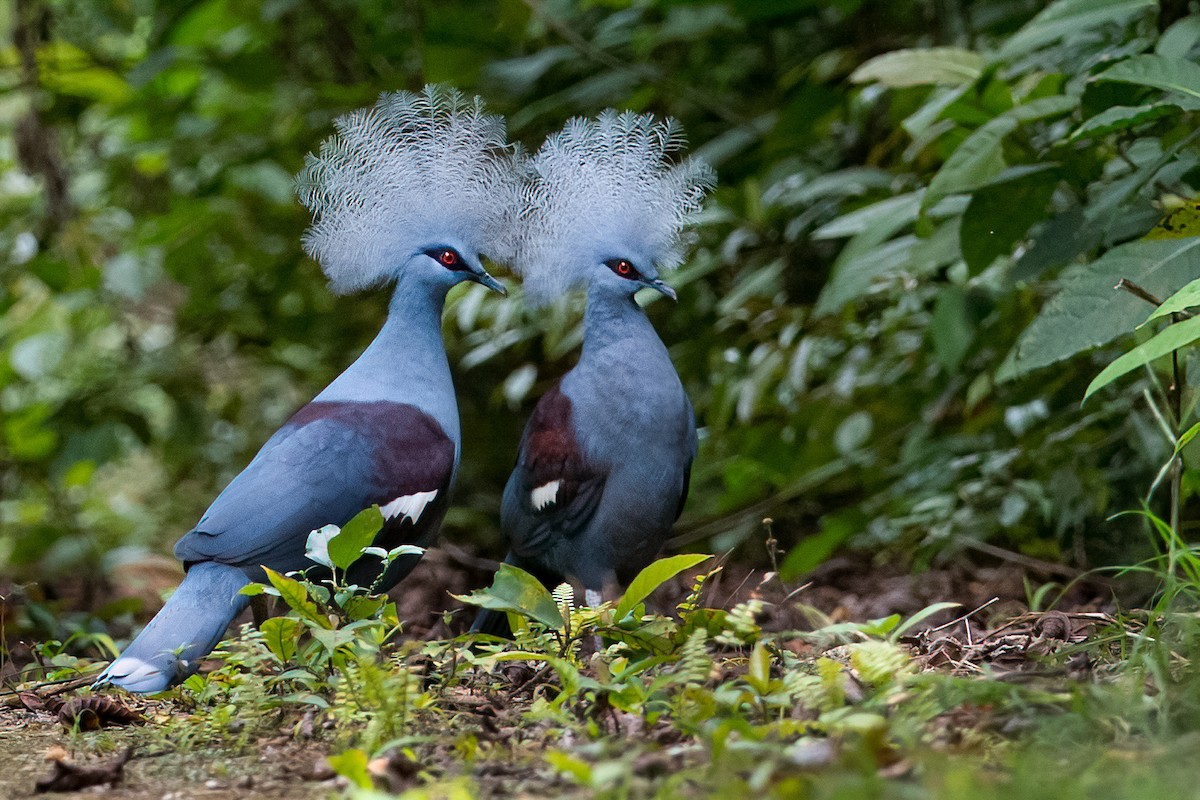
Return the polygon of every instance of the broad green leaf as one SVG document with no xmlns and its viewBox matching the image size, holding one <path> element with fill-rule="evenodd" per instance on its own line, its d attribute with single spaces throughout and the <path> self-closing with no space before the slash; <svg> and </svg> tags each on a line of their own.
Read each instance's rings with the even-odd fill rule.
<svg viewBox="0 0 1200 800">
<path fill-rule="evenodd" d="M 87 98 L 104 104 L 117 105 L 127 100 L 132 93 L 130 87 L 118 73 L 97 63 L 92 55 L 61 38 L 40 45 L 37 52 L 38 77 L 43 85 L 53 93 Z"/>
<path fill-rule="evenodd" d="M 963 216 L 959 237 L 963 259 L 973 274 L 978 274 L 999 257 L 1010 255 L 1034 224 L 1045 218 L 1047 206 L 1059 180 L 1058 172 L 1053 169 L 1015 175 L 1014 179 L 1001 182 L 997 180 L 975 191 Z"/>
<path fill-rule="evenodd" d="M 701 554 L 682 554 L 657 560 L 642 570 L 633 580 L 620 600 L 614 613 L 614 618 L 618 620 L 622 619 L 664 582 L 678 574 L 713 557 Z"/>
<path fill-rule="evenodd" d="M 1159 38 L 1155 45 L 1155 53 L 1161 56 L 1169 58 L 1184 58 L 1200 39 L 1200 16 L 1190 15 L 1174 22 Z"/>
<path fill-rule="evenodd" d="M 938 291 L 929 330 L 938 359 L 949 372 L 956 372 L 974 340 L 978 329 L 974 316 L 970 313 L 967 294 L 961 287 L 951 285 Z"/>
<path fill-rule="evenodd" d="M 587 787 L 592 784 L 593 768 L 587 761 L 564 751 L 552 750 L 543 755 L 545 760 L 552 768 L 569 777 L 581 786 Z"/>
<path fill-rule="evenodd" d="M 59 440 L 59 436 L 48 422 L 53 412 L 49 406 L 39 403 L 12 413 L 7 412 L 2 422 L 5 443 L 11 454 L 17 458 L 32 461 L 44 458 L 52 452 Z"/>
<path fill-rule="evenodd" d="M 1005 114 L 1012 117 L 1022 124 L 1059 116 L 1072 112 L 1080 103 L 1079 97 L 1069 94 L 1057 94 L 1040 98 L 1012 107 Z"/>
<path fill-rule="evenodd" d="M 974 82 L 982 73 L 985 61 L 981 55 L 972 51 L 954 47 L 897 50 L 874 57 L 857 68 L 850 77 L 850 81 L 858 83 L 878 82 L 894 88 L 933 84 L 955 85 Z"/>
<path fill-rule="evenodd" d="M 1192 98 L 1200 99 L 1200 66 L 1188 60 L 1152 55 L 1139 55 L 1121 62 L 1095 77 L 1096 81 L 1111 81 L 1136 84 L 1155 88 L 1183 95 Z"/>
<path fill-rule="evenodd" d="M 1200 278 L 1192 281 L 1164 301 L 1161 306 L 1149 315 L 1139 328 L 1156 319 L 1200 305 Z"/>
<path fill-rule="evenodd" d="M 1175 209 L 1163 219 L 1150 231 L 1146 235 L 1146 239 L 1170 239 L 1187 238 L 1200 235 L 1200 204 L 1195 201 L 1189 201 Z"/>
<path fill-rule="evenodd" d="M 368 766 L 369 758 L 366 752 L 358 749 L 352 749 L 341 753 L 327 756 L 327 761 L 334 772 L 362 789 L 372 789 L 374 784 Z"/>
<path fill-rule="evenodd" d="M 1024 331 L 997 374 L 997 380 L 1007 380 L 1107 343 L 1131 331 L 1145 318 L 1145 301 L 1113 288 L 1120 278 L 1128 278 L 1157 296 L 1169 296 L 1200 273 L 1200 238 L 1169 240 L 1141 240 L 1114 248 L 1095 261 L 1069 269 L 1064 275 L 1060 292 L 1046 304 L 1039 315 Z"/>
<path fill-rule="evenodd" d="M 1165 103 L 1157 103 L 1138 106 L 1113 106 L 1088 119 L 1070 134 L 1069 141 L 1076 141 L 1100 137 L 1116 131 L 1124 130 L 1182 112 L 1181 106 Z"/>
<path fill-rule="evenodd" d="M 785 581 L 791 581 L 811 571 L 823 563 L 846 541 L 865 527 L 865 521 L 855 509 L 828 514 L 820 519 L 821 530 L 817 533 L 804 536 L 788 553 L 780 567 L 780 576 Z"/>
<path fill-rule="evenodd" d="M 304 629 L 303 623 L 296 618 L 285 616 L 279 616 L 267 619 L 261 624 L 260 629 L 265 643 L 269 651 L 281 662 L 291 661 L 296 652 L 299 639 Z"/>
<path fill-rule="evenodd" d="M 1097 391 L 1123 375 L 1200 339 L 1200 317 L 1193 317 L 1168 327 L 1147 341 L 1139 345 L 1110 364 L 1091 382 L 1084 395 L 1084 401 Z"/>
<path fill-rule="evenodd" d="M 279 697 L 278 701 L 281 705 L 298 704 L 308 705 L 322 709 L 328 709 L 329 705 L 328 701 L 319 695 L 309 692 L 294 692 Z"/>
<path fill-rule="evenodd" d="M 814 231 L 811 238 L 819 240 L 856 236 L 866 231 L 882 227 L 886 227 L 894 231 L 915 220 L 921 207 L 924 190 L 895 196 L 857 209 L 834 219 Z"/>
<path fill-rule="evenodd" d="M 1124 21 L 1137 14 L 1145 13 L 1156 6 L 1155 0 L 1057 0 L 1044 9 L 1004 43 L 999 52 L 1000 58 L 1009 61 L 1035 50 L 1058 39 L 1083 32 L 1103 24 Z"/>
<path fill-rule="evenodd" d="M 339 569 L 346 570 L 362 555 L 364 549 L 371 546 L 383 523 L 382 513 L 377 506 L 373 506 L 359 513 L 342 527 L 340 533 L 328 541 L 328 552 L 330 559 Z"/>
<path fill-rule="evenodd" d="M 922 210 L 928 210 L 948 195 L 970 190 L 984 185 L 1001 175 L 1006 165 L 1002 151 L 1003 139 L 1019 125 L 1069 113 L 1079 104 L 1079 98 L 1068 95 L 1053 95 L 1016 106 L 993 118 L 972 132 L 950 155 L 931 181 L 922 201 Z"/>
<path fill-rule="evenodd" d="M 819 296 L 815 311 L 819 315 L 835 312 L 851 301 L 866 293 L 878 278 L 906 270 L 916 275 L 927 274 L 955 261 L 959 255 L 959 223 L 956 218 L 942 224 L 927 238 L 923 239 L 913 235 L 900 236 L 871 248 L 865 247 L 878 237 L 878 231 L 869 231 L 852 240 L 843 249 L 834 263 L 830 278 Z"/>
<path fill-rule="evenodd" d="M 821 175 L 803 178 L 801 173 L 789 174 L 776 181 L 763 191 L 762 201 L 765 205 L 780 206 L 807 206 L 826 198 L 842 198 L 859 196 L 873 190 L 885 191 L 892 186 L 895 177 L 888 172 L 877 167 L 851 167 Z"/>
<path fill-rule="evenodd" d="M 1018 121 L 1011 115 L 1005 114 L 994 118 L 971 133 L 950 155 L 931 181 L 922 201 L 922 207 L 927 208 L 947 195 L 968 190 L 987 183 L 1001 173 L 1005 166 L 1001 147 L 1003 139 L 1018 126 Z"/>
<path fill-rule="evenodd" d="M 378 615 L 388 601 L 386 597 L 370 597 L 359 595 L 352 595 L 343 604 L 343 608 L 348 618 L 355 621 L 372 618 Z"/>
<path fill-rule="evenodd" d="M 536 577 L 510 564 L 501 564 L 491 587 L 473 592 L 469 595 L 453 595 L 458 599 L 470 604 L 489 609 L 517 613 L 539 622 L 549 627 L 561 630 L 565 624 L 561 613 L 551 594 Z"/>
<path fill-rule="evenodd" d="M 947 125 L 953 128 L 954 122 L 943 117 L 945 110 L 959 102 L 970 91 L 970 86 L 964 84 L 956 87 L 939 87 L 930 92 L 925 102 L 915 111 L 902 120 L 901 127 L 913 140 L 918 152 L 924 148 L 915 142 L 923 140 L 927 143 L 941 134 Z"/>
<path fill-rule="evenodd" d="M 330 655 L 340 648 L 353 643 L 357 637 L 354 630 L 348 626 L 340 629 L 326 628 L 314 629 L 310 631 L 311 636 L 323 646 Z"/>
<path fill-rule="evenodd" d="M 319 610 L 316 605 L 309 597 L 303 585 L 298 581 L 264 566 L 263 568 L 272 586 L 278 591 L 280 596 L 290 608 L 302 617 L 324 628 L 332 626 L 329 621 Z"/>
<path fill-rule="evenodd" d="M 1085 252 L 1097 246 L 1103 237 L 1103 231 L 1088 223 L 1085 208 L 1075 207 L 1054 216 L 1038 228 L 1032 238 L 1032 245 L 1016 260 L 1009 279 L 1015 282 L 1034 280 L 1049 269 L 1064 266 Z"/>
<path fill-rule="evenodd" d="M 546 47 L 529 55 L 503 60 L 493 61 L 485 67 L 485 73 L 499 85 L 505 86 L 515 93 L 522 93 L 532 88 L 543 75 L 576 55 L 575 49 L 567 45 L 562 45 L 555 47 Z"/>
<path fill-rule="evenodd" d="M 818 299 L 815 311 L 818 315 L 833 313 L 868 291 L 876 278 L 899 271 L 910 263 L 912 251 L 919 241 L 915 235 L 905 235 L 885 242 L 872 249 L 863 250 L 847 245 L 834 263 L 830 276 Z"/>
<path fill-rule="evenodd" d="M 749 660 L 746 678 L 748 683 L 760 694 L 767 694 L 770 690 L 770 652 L 764 641 L 759 641 L 751 653 Z"/>
</svg>

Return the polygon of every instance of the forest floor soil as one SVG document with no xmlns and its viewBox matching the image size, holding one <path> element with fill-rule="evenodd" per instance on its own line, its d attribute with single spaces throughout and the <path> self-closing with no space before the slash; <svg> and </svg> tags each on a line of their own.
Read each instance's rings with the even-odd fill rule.
<svg viewBox="0 0 1200 800">
<path fill-rule="evenodd" d="M 765 601 L 760 623 L 765 631 L 807 630 L 839 621 L 862 622 L 898 614 L 907 617 L 938 601 L 960 604 L 928 618 L 901 639 L 920 668 L 970 675 L 986 669 L 992 677 L 1052 681 L 1070 677 L 1071 667 L 1057 675 L 1040 674 L 1038 656 L 1049 648 L 1086 640 L 1097 627 L 1114 624 L 1108 588 L 1103 582 L 1083 580 L 1070 584 L 1061 576 L 1031 574 L 1030 565 L 985 557 L 968 559 L 914 573 L 892 563 L 877 563 L 863 555 L 841 555 L 828 561 L 802 581 L 784 585 L 772 572 L 729 566 L 707 585 L 704 605 L 727 608 L 752 596 Z M 90 769 L 114 764 L 126 747 L 134 748 L 118 782 L 49 796 L 68 798 L 101 796 L 118 800 L 221 800 L 269 798 L 300 800 L 335 795 L 340 785 L 325 761 L 331 737 L 297 735 L 295 720 L 282 720 L 276 736 L 220 745 L 173 742 L 164 714 L 185 713 L 171 704 L 128 698 L 126 703 L 147 713 L 148 724 L 83 732 L 66 730 L 49 711 L 20 704 L 9 691 L 0 717 L 0 800 L 28 797 L 54 770 L 53 759 Z M 556 742 L 506 741 L 512 716 L 522 714 L 533 700 L 507 686 L 489 694 L 442 697 L 442 711 L 485 743 L 495 741 L 493 755 L 465 768 L 453 743 L 428 751 L 444 763 L 428 763 L 396 778 L 398 789 L 419 784 L 418 772 L 441 776 L 466 775 L 486 794 L 494 796 L 562 796 L 575 793 L 535 754 Z M 402 618 L 409 620 L 408 637 L 439 640 L 461 632 L 470 621 L 453 595 L 487 584 L 489 563 L 461 550 L 434 550 L 394 594 Z M 1029 611 L 1030 587 L 1053 579 L 1071 587 L 1048 594 L 1057 601 L 1052 612 Z M 660 588 L 654 600 L 662 612 L 672 608 L 689 592 L 690 580 L 686 575 Z M 813 645 L 796 639 L 793 651 L 800 653 Z M 652 737 L 663 733 L 647 727 L 641 734 Z M 968 727 L 981 721 L 961 719 L 955 722 Z"/>
</svg>

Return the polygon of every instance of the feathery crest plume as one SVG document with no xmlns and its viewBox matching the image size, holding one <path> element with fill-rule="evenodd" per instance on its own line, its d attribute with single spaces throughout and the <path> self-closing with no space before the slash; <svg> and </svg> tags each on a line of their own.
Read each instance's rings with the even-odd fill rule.
<svg viewBox="0 0 1200 800">
<path fill-rule="evenodd" d="M 522 214 L 508 244 L 512 265 L 532 297 L 544 301 L 587 283 L 587 275 L 602 259 L 634 256 L 650 260 L 657 269 L 672 269 L 682 261 L 686 244 L 682 233 L 714 184 L 714 173 L 707 164 L 691 158 L 673 164 L 670 157 L 686 144 L 680 125 L 673 119 L 658 121 L 651 115 L 607 110 L 594 119 L 572 118 L 560 132 L 549 137 L 530 162 L 530 175 L 523 188 Z"/>
<path fill-rule="evenodd" d="M 356 111 L 336 119 L 337 133 L 322 144 L 319 155 L 309 154 L 297 184 L 298 197 L 313 213 L 313 223 L 302 238 L 306 251 L 320 263 L 336 292 L 349 292 L 397 278 L 399 266 L 420 246 L 441 243 L 441 238 L 452 234 L 469 247 L 493 255 L 489 244 L 506 236 L 519 199 L 518 155 L 507 146 L 504 118 L 486 113 L 481 97 L 468 98 L 452 87 L 428 84 L 420 94 L 401 92 L 382 94 L 374 107 Z"/>
</svg>

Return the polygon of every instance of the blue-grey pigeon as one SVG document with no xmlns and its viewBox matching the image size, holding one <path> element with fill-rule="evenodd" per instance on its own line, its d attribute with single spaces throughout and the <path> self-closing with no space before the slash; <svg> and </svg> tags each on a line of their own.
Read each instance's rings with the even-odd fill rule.
<svg viewBox="0 0 1200 800">
<path fill-rule="evenodd" d="M 483 269 L 479 257 L 510 228 L 519 188 L 519 159 L 506 143 L 504 119 L 486 113 L 480 98 L 467 98 L 447 87 L 429 86 L 421 93 L 384 94 L 375 106 L 337 119 L 337 131 L 308 162 L 297 189 L 315 218 L 303 241 L 339 293 L 395 282 L 386 323 L 363 355 L 278 430 L 174 548 L 187 573 L 180 588 L 99 680 L 137 692 L 158 692 L 186 677 L 215 646 L 248 600 L 238 592 L 250 582 L 263 579 L 262 565 L 283 572 L 313 567 L 305 552 L 309 533 L 329 524 L 341 525 L 375 503 L 386 521 L 374 544 L 388 550 L 404 543 L 426 546 L 436 538 L 454 481 L 460 454 L 460 429 L 455 393 L 441 331 L 441 314 L 448 290 L 465 279 L 504 293 L 504 287 Z M 379 576 L 381 561 L 365 556 L 350 570 L 349 581 L 368 586 Z M 413 567 L 417 557 L 407 556 L 394 561 L 378 585 L 389 589 Z"/>
<path fill-rule="evenodd" d="M 683 228 L 698 211 L 713 181 L 711 169 L 694 159 L 673 163 L 671 157 L 684 143 L 674 120 L 656 121 L 652 116 L 608 111 L 593 119 L 574 119 L 546 141 L 530 162 L 511 262 L 534 301 L 551 299 L 578 287 L 586 290 L 583 350 L 577 365 L 539 400 L 521 439 L 516 465 L 503 494 L 501 522 L 509 547 L 507 562 L 531 572 L 551 588 L 565 579 L 582 586 L 590 606 L 609 598 L 657 556 L 686 499 L 697 439 L 693 409 L 664 345 L 634 295 L 646 287 L 673 299 L 676 295 L 659 274 L 683 261 Z M 485 610 L 478 615 L 472 630 L 500 635 L 508 633 L 504 613 Z"/>
</svg>

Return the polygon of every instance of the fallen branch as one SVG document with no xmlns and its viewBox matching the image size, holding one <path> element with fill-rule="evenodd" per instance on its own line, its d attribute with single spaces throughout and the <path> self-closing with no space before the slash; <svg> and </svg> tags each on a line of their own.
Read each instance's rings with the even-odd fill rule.
<svg viewBox="0 0 1200 800">
<path fill-rule="evenodd" d="M 123 753 L 112 763 L 101 767 L 85 767 L 57 758 L 52 759 L 53 773 L 48 777 L 37 781 L 35 785 L 35 793 L 60 792 L 72 792 L 94 786 L 116 784 L 122 780 L 124 765 L 132 758 L 133 748 L 128 746 Z"/>
</svg>

